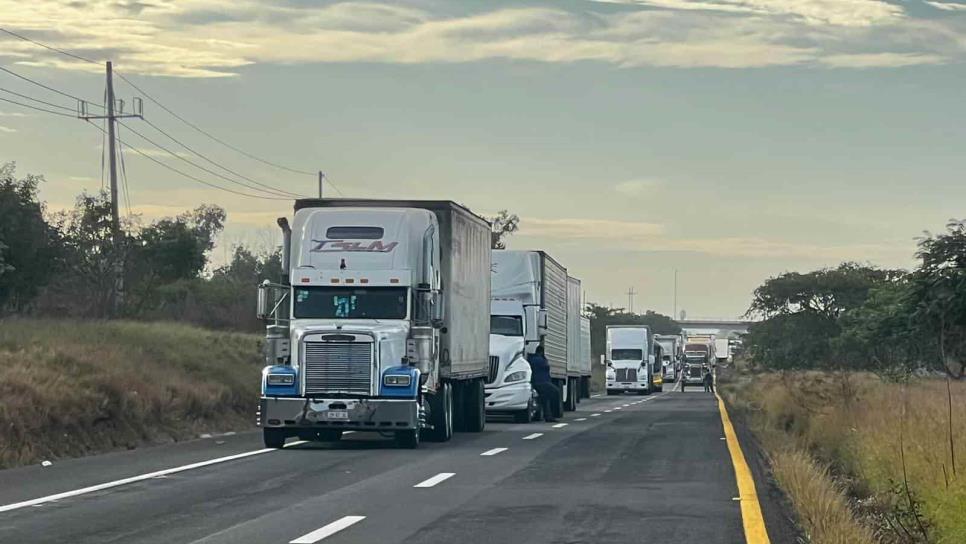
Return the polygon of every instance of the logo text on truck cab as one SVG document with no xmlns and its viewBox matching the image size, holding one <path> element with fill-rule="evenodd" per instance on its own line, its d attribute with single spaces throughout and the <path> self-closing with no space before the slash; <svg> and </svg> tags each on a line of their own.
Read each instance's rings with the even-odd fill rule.
<svg viewBox="0 0 966 544">
<path fill-rule="evenodd" d="M 357 241 L 335 240 L 317 240 L 313 239 L 312 242 L 318 244 L 309 251 L 314 252 L 376 252 L 387 253 L 393 251 L 399 242 L 391 242 L 386 244 L 379 240 L 366 244 Z"/>
</svg>

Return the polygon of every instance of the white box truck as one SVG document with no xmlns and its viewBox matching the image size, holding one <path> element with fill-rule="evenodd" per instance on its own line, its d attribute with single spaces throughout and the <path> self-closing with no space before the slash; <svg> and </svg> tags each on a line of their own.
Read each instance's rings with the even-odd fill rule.
<svg viewBox="0 0 966 544">
<path fill-rule="evenodd" d="M 717 362 L 729 362 L 731 355 L 730 344 L 728 338 L 715 338 L 715 355 Z"/>
<path fill-rule="evenodd" d="M 589 370 L 585 370 L 585 366 L 582 361 L 583 351 L 581 344 L 581 281 L 568 275 L 567 306 L 568 333 L 567 340 L 567 382 L 566 395 L 564 395 L 565 409 L 569 411 L 576 410 L 579 401 L 584 387 L 583 382 L 589 382 Z"/>
<path fill-rule="evenodd" d="M 660 366 L 663 376 L 663 382 L 670 383 L 675 382 L 677 369 L 680 335 L 654 335 L 655 342 L 662 347 L 662 358 L 660 362 Z"/>
<path fill-rule="evenodd" d="M 638 325 L 609 325 L 606 329 L 606 387 L 608 395 L 616 395 L 625 392 L 633 392 L 641 394 L 648 394 L 654 390 L 653 372 L 654 368 L 653 341 L 649 327 Z"/>
<path fill-rule="evenodd" d="M 580 335 L 581 341 L 581 353 L 580 364 L 582 380 L 580 392 L 581 398 L 590 398 L 591 394 L 592 372 L 591 329 L 590 319 L 582 316 L 580 320 L 581 331 Z"/>
<path fill-rule="evenodd" d="M 491 329 L 490 359 L 492 366 L 486 384 L 486 410 L 494 414 L 511 413 L 521 420 L 532 398 L 530 392 L 530 370 L 525 358 L 542 344 L 550 366 L 552 381 L 562 390 L 562 401 L 554 416 L 559 417 L 564 409 L 563 400 L 567 398 L 568 331 L 567 276 L 566 269 L 546 253 L 539 251 L 495 250 L 492 254 L 492 287 L 490 311 Z"/>
<path fill-rule="evenodd" d="M 279 448 L 290 435 L 309 440 L 337 440 L 345 430 L 391 433 L 401 447 L 416 448 L 421 439 L 448 441 L 454 429 L 478 433 L 484 429 L 484 381 L 488 374 L 490 283 L 490 229 L 487 221 L 451 201 L 416 201 L 307 199 L 296 201 L 292 228 L 284 218 L 278 221 L 283 230 L 283 285 L 264 284 L 259 288 L 258 313 L 268 323 L 259 417 L 266 447 Z"/>
</svg>

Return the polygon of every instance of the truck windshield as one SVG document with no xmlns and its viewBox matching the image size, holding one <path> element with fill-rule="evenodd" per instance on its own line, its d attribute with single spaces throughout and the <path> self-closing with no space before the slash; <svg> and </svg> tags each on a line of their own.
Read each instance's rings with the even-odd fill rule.
<svg viewBox="0 0 966 544">
<path fill-rule="evenodd" d="M 295 318 L 342 319 L 404 319 L 407 315 L 407 287 L 369 287 L 365 288 L 343 287 L 325 287 L 295 287 L 293 314 Z"/>
<path fill-rule="evenodd" d="M 611 360 L 643 360 L 643 350 L 639 349 L 611 349 Z"/>
<path fill-rule="evenodd" d="M 491 315 L 490 320 L 490 330 L 491 334 L 507 336 L 523 336 L 523 326 L 521 316 L 503 315 Z"/>
</svg>

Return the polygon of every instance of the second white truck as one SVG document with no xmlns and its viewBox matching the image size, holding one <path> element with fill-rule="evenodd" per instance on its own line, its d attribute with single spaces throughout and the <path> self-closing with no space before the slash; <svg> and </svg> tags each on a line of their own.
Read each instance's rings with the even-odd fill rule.
<svg viewBox="0 0 966 544">
<path fill-rule="evenodd" d="M 616 395 L 625 392 L 632 392 L 642 394 L 649 394 L 655 389 L 653 343 L 650 327 L 638 325 L 615 325 L 606 327 L 606 389 L 608 395 Z"/>
</svg>

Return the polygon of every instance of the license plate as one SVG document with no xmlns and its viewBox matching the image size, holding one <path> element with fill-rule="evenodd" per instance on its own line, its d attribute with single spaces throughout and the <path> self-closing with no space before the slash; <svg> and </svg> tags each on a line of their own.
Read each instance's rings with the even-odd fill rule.
<svg viewBox="0 0 966 544">
<path fill-rule="evenodd" d="M 325 414 L 325 418 L 329 420 L 349 420 L 348 411 L 326 411 Z"/>
</svg>

